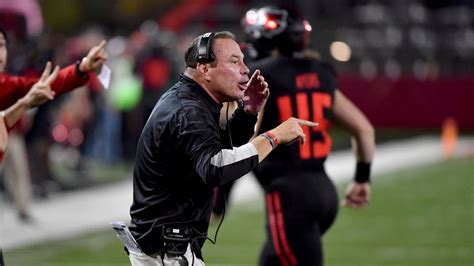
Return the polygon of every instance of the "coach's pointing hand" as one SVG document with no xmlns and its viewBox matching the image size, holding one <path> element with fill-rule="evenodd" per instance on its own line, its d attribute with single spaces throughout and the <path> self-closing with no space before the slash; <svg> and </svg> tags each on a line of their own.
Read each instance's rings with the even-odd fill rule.
<svg viewBox="0 0 474 266">
<path fill-rule="evenodd" d="M 292 117 L 287 120 L 275 128 L 266 132 L 262 134 L 258 137 L 253 139 L 252 143 L 257 147 L 259 162 L 263 160 L 270 152 L 280 144 L 285 144 L 290 143 L 296 140 L 300 140 L 300 143 L 303 144 L 306 142 L 306 137 L 303 131 L 302 126 L 306 126 L 315 127 L 319 125 L 318 123 L 295 118 Z M 261 143 L 270 143 L 271 145 L 266 144 L 265 146 Z"/>
<path fill-rule="evenodd" d="M 318 123 L 305 120 L 299 119 L 292 117 L 287 120 L 274 129 L 270 130 L 275 136 L 279 144 L 283 144 L 291 142 L 299 138 L 301 144 L 304 144 L 306 141 L 306 137 L 303 131 L 302 126 L 306 126 L 315 127 L 319 125 Z"/>
</svg>

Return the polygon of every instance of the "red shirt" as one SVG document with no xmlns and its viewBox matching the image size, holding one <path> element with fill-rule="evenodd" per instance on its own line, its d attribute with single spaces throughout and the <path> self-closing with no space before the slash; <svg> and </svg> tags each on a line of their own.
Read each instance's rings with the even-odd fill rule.
<svg viewBox="0 0 474 266">
<path fill-rule="evenodd" d="M 14 104 L 28 92 L 34 84 L 38 81 L 39 77 L 31 78 L 33 77 L 21 77 L 9 75 L 10 74 L 0 73 L 0 110 L 4 110 Z M 51 85 L 51 89 L 55 92 L 56 97 L 84 85 L 88 82 L 89 78 L 88 74 L 82 76 L 78 75 L 75 63 L 62 69 L 58 74 L 58 75 Z M 3 158 L 3 152 L 0 151 L 0 163 Z"/>
<path fill-rule="evenodd" d="M 32 78 L 30 77 L 21 77 L 9 75 L 4 73 L 0 73 L 0 110 L 6 109 L 15 103 L 19 99 L 26 95 L 33 85 L 38 81 L 39 77 Z M 72 64 L 60 70 L 57 77 L 51 85 L 51 89 L 55 92 L 56 97 L 67 92 L 86 84 L 89 79 L 89 75 L 79 76 L 76 70 L 76 65 Z"/>
</svg>

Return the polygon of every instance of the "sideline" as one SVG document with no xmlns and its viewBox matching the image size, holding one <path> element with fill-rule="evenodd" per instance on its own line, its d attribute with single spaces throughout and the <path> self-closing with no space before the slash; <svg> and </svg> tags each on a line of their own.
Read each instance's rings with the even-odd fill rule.
<svg viewBox="0 0 474 266">
<path fill-rule="evenodd" d="M 25 224 L 18 221 L 18 220 L 12 207 L 0 201 L 0 247 L 5 251 L 53 240 L 65 239 L 77 236 L 96 230 L 104 230 L 110 227 L 109 222 L 113 220 L 120 220 L 129 221 L 129 208 L 132 201 L 132 180 L 120 181 L 122 182 L 92 188 L 85 190 L 56 194 L 51 196 L 48 200 L 32 203 L 33 223 Z M 410 139 L 402 142 L 390 142 L 378 145 L 373 166 L 373 175 L 375 181 L 379 175 L 405 168 L 417 167 L 438 162 L 444 159 L 439 137 L 427 136 Z M 330 155 L 326 164 L 326 168 L 329 175 L 336 183 L 347 181 L 351 179 L 354 171 L 355 161 L 352 151 L 339 151 Z M 263 198 L 261 190 L 251 173 L 238 181 L 231 195 L 232 204 L 241 204 Z M 474 151 L 474 137 L 466 137 L 458 140 L 456 156 L 463 156 Z"/>
</svg>

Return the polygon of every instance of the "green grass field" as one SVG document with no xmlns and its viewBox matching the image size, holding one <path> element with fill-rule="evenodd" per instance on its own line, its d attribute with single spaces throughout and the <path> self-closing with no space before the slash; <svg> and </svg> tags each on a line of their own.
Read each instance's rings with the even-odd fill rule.
<svg viewBox="0 0 474 266">
<path fill-rule="evenodd" d="M 375 177 L 371 205 L 364 210 L 341 209 L 338 219 L 333 227 L 324 238 L 326 262 L 327 266 L 386 265 L 420 266 L 427 265 L 474 265 L 474 160 L 463 159 L 450 161 L 418 169 L 406 170 L 391 174 Z M 107 230 L 86 235 L 79 238 L 48 243 L 4 253 L 7 266 L 27 266 L 32 265 L 43 266 L 66 265 L 129 265 L 128 260 L 112 230 Z M 232 207 L 219 233 L 217 245 L 206 244 L 204 252 L 207 265 L 256 265 L 261 243 L 264 239 L 263 202 L 256 202 L 249 204 Z M 210 228 L 210 236 L 214 237 L 215 227 Z M 340 186 L 341 194 L 345 186 Z"/>
</svg>

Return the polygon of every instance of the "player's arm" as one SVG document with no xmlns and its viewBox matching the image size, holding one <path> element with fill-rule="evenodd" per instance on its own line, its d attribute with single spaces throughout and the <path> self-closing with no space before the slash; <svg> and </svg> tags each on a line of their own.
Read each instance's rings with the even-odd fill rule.
<svg viewBox="0 0 474 266">
<path fill-rule="evenodd" d="M 0 87 L 1 85 L 0 93 L 0 110 L 5 109 L 16 103 L 16 101 L 26 95 L 33 85 L 37 80 L 37 78 L 29 78 L 13 76 L 6 74 L 0 73 Z"/>
<path fill-rule="evenodd" d="M 374 128 L 367 118 L 343 93 L 336 89 L 333 110 L 335 122 L 351 133 L 354 138 L 355 150 L 357 161 L 360 162 L 370 163 L 373 159 L 375 148 L 375 137 Z"/>
<path fill-rule="evenodd" d="M 42 74 L 40 78 L 32 87 L 25 96 L 21 98 L 13 105 L 9 107 L 9 108 L 2 112 L 5 126 L 8 129 L 14 126 L 14 125 L 24 114 L 27 110 L 34 107 L 42 104 L 54 98 L 55 94 L 51 89 L 51 83 L 55 80 L 57 76 L 60 68 L 56 66 L 52 72 L 51 71 L 52 66 L 50 62 L 48 62 L 45 69 Z"/>
<path fill-rule="evenodd" d="M 8 138 L 8 130 L 12 128 L 17 121 L 22 117 L 27 110 L 54 98 L 54 93 L 50 87 L 51 82 L 56 78 L 60 67 L 55 67 L 51 74 L 51 63 L 48 63 L 40 79 L 33 86 L 24 97 L 20 98 L 17 102 L 4 111 L 0 111 L 0 153 L 2 153 L 6 150 Z"/>
<path fill-rule="evenodd" d="M 79 63 L 70 65 L 60 70 L 56 78 L 51 84 L 51 88 L 55 93 L 56 97 L 86 84 L 89 79 L 89 73 L 97 71 L 101 68 L 103 63 L 107 60 L 107 55 L 104 49 L 105 45 L 105 40 L 98 45 L 92 48 L 89 52 L 87 56 L 82 59 Z M 5 109 L 17 102 L 17 100 L 25 96 L 32 87 L 38 80 L 38 78 L 13 76 L 2 73 L 0 73 L 0 83 L 1 87 L 0 94 L 0 110 Z"/>
<path fill-rule="evenodd" d="M 92 47 L 88 53 L 82 60 L 75 64 L 71 64 L 60 71 L 57 78 L 51 85 L 52 90 L 59 96 L 60 95 L 82 86 L 88 82 L 89 78 L 89 74 L 94 72 L 98 72 L 107 59 L 107 54 L 105 51 L 105 46 L 106 42 L 102 41 L 99 45 Z"/>
<path fill-rule="evenodd" d="M 346 200 L 345 205 L 352 207 L 363 207 L 367 205 L 370 198 L 370 170 L 375 150 L 375 137 L 374 128 L 367 118 L 343 93 L 336 89 L 335 95 L 333 111 L 335 122 L 345 129 L 350 132 L 353 138 L 354 149 L 357 161 L 355 177 L 354 183 L 350 184 L 346 192 Z"/>
</svg>

